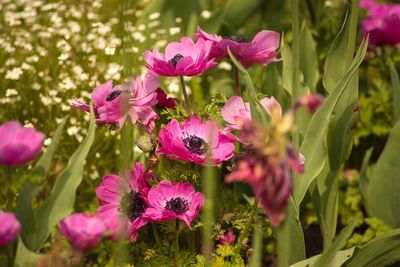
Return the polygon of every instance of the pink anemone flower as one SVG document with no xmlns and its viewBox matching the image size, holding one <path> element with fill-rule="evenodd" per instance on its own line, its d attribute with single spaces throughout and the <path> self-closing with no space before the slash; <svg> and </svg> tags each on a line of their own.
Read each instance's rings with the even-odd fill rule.
<svg viewBox="0 0 400 267">
<path fill-rule="evenodd" d="M 203 122 L 196 116 L 192 116 L 180 125 L 178 121 L 174 119 L 167 124 L 164 128 L 160 130 L 159 136 L 161 147 L 158 152 L 161 154 L 166 154 L 168 158 L 176 160 L 181 160 L 194 162 L 203 165 L 209 164 L 213 165 L 217 165 L 224 161 L 231 159 L 234 155 L 234 139 L 220 129 L 219 125 L 215 122 L 211 120 Z M 210 162 L 208 162 L 208 157 L 210 157 Z"/>
<path fill-rule="evenodd" d="M 100 242 L 107 230 L 106 224 L 104 223 L 103 219 L 95 214 L 92 215 L 85 212 L 83 213 L 76 213 L 66 217 L 60 223 L 60 230 L 63 235 L 73 244 L 73 246 L 83 251 L 86 251 L 96 246 Z"/>
<path fill-rule="evenodd" d="M 39 153 L 42 147 L 44 141 L 45 135 L 31 127 L 24 127 L 17 121 L 8 121 L 0 126 L 0 165 L 11 165 L 11 166 L 24 164 L 34 159 Z"/>
<path fill-rule="evenodd" d="M 250 103 L 244 101 L 240 96 L 231 96 L 221 110 L 222 117 L 227 124 L 226 130 L 230 132 L 233 130 L 241 130 L 242 126 L 245 122 L 251 121 Z M 274 97 L 267 97 L 260 100 L 261 105 L 265 108 L 266 112 L 271 116 L 272 114 L 272 110 L 274 110 L 274 113 L 277 114 L 278 118 L 282 118 L 282 110 L 281 106 Z M 245 143 L 243 139 L 237 138 L 238 142 Z"/>
<path fill-rule="evenodd" d="M 183 220 L 190 229 L 191 227 L 191 223 L 198 215 L 201 209 L 204 205 L 205 199 L 201 192 L 196 192 L 192 185 L 188 182 L 184 183 L 180 182 L 173 184 L 169 180 L 164 180 L 159 183 L 159 185 L 150 189 L 148 195 L 149 208 L 144 212 L 144 217 L 158 221 L 165 221 L 177 219 Z"/>
<path fill-rule="evenodd" d="M 252 64 L 261 64 L 265 66 L 271 62 L 279 61 L 276 56 L 276 50 L 278 49 L 279 45 L 280 34 L 276 32 L 264 30 L 260 32 L 254 37 L 252 41 L 247 41 L 246 39 L 234 36 L 230 37 L 224 37 L 213 34 L 209 34 L 198 27 L 195 36 L 198 39 L 204 39 L 213 43 L 210 54 L 210 58 L 223 59 L 229 59 L 228 50 L 228 46 L 234 56 L 235 56 L 245 68 L 249 68 Z"/>
<path fill-rule="evenodd" d="M 153 52 L 146 51 L 144 55 L 148 69 L 152 74 L 164 76 L 194 76 L 202 73 L 216 65 L 213 59 L 209 59 L 209 55 L 212 44 L 212 42 L 200 39 L 195 43 L 190 38 L 184 37 L 178 42 L 172 42 L 167 45 L 165 49 L 165 55 L 158 52 L 158 50 L 154 48 Z"/>
<path fill-rule="evenodd" d="M 148 74 L 142 79 L 140 75 L 135 79 L 128 79 L 128 81 L 114 87 L 111 80 L 95 88 L 92 93 L 91 100 L 93 104 L 97 124 L 107 124 L 123 126 L 126 120 L 127 116 L 129 116 L 133 124 L 137 124 L 145 130 L 151 132 L 155 125 L 155 120 L 157 120 L 158 116 L 151 107 L 157 104 L 157 95 L 156 90 L 160 86 L 158 77 Z M 89 112 L 90 106 L 76 99 L 72 106 L 79 109 Z"/>
<path fill-rule="evenodd" d="M 219 239 L 219 241 L 221 244 L 225 244 L 232 245 L 235 241 L 236 236 L 234 232 L 232 231 L 229 231 L 225 232 Z"/>
<path fill-rule="evenodd" d="M 1 224 L 0 231 L 0 246 L 2 246 L 6 245 L 10 243 L 14 240 L 16 239 L 20 232 L 21 226 L 19 222 L 16 218 L 14 214 L 15 213 L 8 212 L 4 212 L 0 210 L 0 220 Z"/>
<path fill-rule="evenodd" d="M 149 188 L 147 181 L 154 176 L 150 173 L 145 172 L 145 166 L 140 163 L 136 163 L 131 171 L 129 180 L 126 179 L 120 176 L 111 174 L 104 176 L 102 181 L 96 190 L 96 194 L 99 202 L 98 214 L 104 218 L 112 233 L 112 237 L 115 239 L 128 234 L 131 235 L 131 240 L 136 241 L 138 229 L 145 225 L 150 220 L 144 219 L 142 215 L 148 206 L 147 195 Z"/>
</svg>

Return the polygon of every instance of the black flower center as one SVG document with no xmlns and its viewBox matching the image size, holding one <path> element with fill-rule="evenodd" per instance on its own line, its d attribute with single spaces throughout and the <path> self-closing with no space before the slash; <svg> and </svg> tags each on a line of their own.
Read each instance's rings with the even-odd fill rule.
<svg viewBox="0 0 400 267">
<path fill-rule="evenodd" d="M 190 135 L 182 140 L 185 146 L 190 152 L 195 154 L 198 155 L 202 155 L 206 152 L 208 148 L 208 144 L 201 138 L 193 135 Z"/>
<path fill-rule="evenodd" d="M 188 211 L 189 209 L 189 201 L 181 197 L 175 197 L 177 198 L 172 198 L 168 200 L 165 206 L 165 209 L 172 211 L 178 214 L 184 213 Z"/>
<path fill-rule="evenodd" d="M 121 207 L 122 211 L 126 214 L 131 221 L 132 221 L 141 216 L 148 206 L 146 202 L 140 194 L 141 193 L 135 192 L 130 192 L 132 193 L 125 194 L 121 202 Z"/>
<path fill-rule="evenodd" d="M 119 96 L 119 95 L 123 92 L 119 90 L 114 90 L 116 91 L 113 91 L 107 96 L 106 101 L 109 102 L 113 100 Z"/>
<path fill-rule="evenodd" d="M 224 36 L 223 39 L 226 39 L 231 40 L 235 42 L 241 43 L 250 42 L 245 38 L 237 36 Z"/>
<path fill-rule="evenodd" d="M 176 54 L 175 56 L 168 61 L 168 63 L 174 65 L 172 66 L 176 67 L 177 63 L 183 58 L 185 57 L 180 54 Z"/>
</svg>

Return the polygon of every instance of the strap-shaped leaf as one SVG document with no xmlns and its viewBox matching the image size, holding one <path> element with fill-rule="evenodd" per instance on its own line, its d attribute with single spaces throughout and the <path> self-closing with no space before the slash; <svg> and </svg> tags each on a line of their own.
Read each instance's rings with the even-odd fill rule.
<svg viewBox="0 0 400 267">
<path fill-rule="evenodd" d="M 396 122 L 400 117 L 400 81 L 398 73 L 392 61 L 389 61 L 390 74 L 391 78 L 391 83 L 393 95 L 393 104 L 394 118 L 394 122 Z"/>
<path fill-rule="evenodd" d="M 345 250 L 337 251 L 332 260 L 332 267 L 338 267 L 343 266 L 343 262 L 344 263 L 353 255 L 355 248 L 355 247 Z M 308 259 L 298 262 L 294 264 L 290 265 L 290 267 L 313 267 L 314 265 L 321 256 L 322 255 L 317 255 Z"/>
<path fill-rule="evenodd" d="M 38 210 L 35 215 L 37 224 L 36 225 L 37 229 L 35 241 L 33 248 L 34 251 L 39 250 L 42 245 L 46 240 L 51 230 L 60 220 L 72 212 L 75 201 L 76 194 L 76 190 L 82 180 L 83 172 L 84 162 L 92 144 L 95 136 L 95 128 L 93 108 L 91 107 L 90 127 L 86 137 L 71 157 L 66 167 L 57 179 L 49 197 Z"/>
</svg>

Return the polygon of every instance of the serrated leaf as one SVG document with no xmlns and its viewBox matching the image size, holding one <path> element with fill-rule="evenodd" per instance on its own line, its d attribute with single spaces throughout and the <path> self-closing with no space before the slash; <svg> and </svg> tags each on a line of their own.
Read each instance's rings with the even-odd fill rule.
<svg viewBox="0 0 400 267">
<path fill-rule="evenodd" d="M 347 73 L 340 81 L 336 87 L 313 116 L 310 122 L 302 144 L 301 143 L 300 151 L 305 157 L 305 170 L 304 174 L 294 180 L 294 188 L 293 192 L 296 204 L 299 205 L 303 199 L 308 187 L 321 171 L 324 165 L 324 161 L 326 160 L 327 152 L 324 141 L 326 137 L 331 115 L 339 99 L 349 84 L 361 63 L 365 55 L 368 44 L 368 40 L 363 40 L 359 48 L 351 66 Z"/>
<path fill-rule="evenodd" d="M 391 264 L 400 262 L 400 228 L 384 235 L 380 237 L 376 238 L 365 245 L 355 252 L 352 258 L 346 263 L 346 267 L 373 267 L 378 266 L 382 267 L 390 265 L 393 266 L 398 266 L 396 265 L 391 265 Z"/>
<path fill-rule="evenodd" d="M 398 163 L 400 142 L 400 121 L 398 121 L 391 132 L 387 143 L 375 166 L 374 167 L 372 173 L 368 177 L 368 184 L 366 185 L 365 194 L 368 214 L 372 217 L 376 217 L 380 219 L 390 226 L 394 228 L 400 227 L 400 212 L 399 208 L 400 204 L 400 182 L 399 178 L 400 168 L 400 164 Z"/>
<path fill-rule="evenodd" d="M 51 230 L 60 220 L 72 212 L 75 201 L 76 194 L 76 190 L 82 180 L 83 172 L 84 162 L 92 144 L 95 136 L 95 128 L 93 108 L 91 107 L 90 125 L 88 133 L 86 137 L 71 157 L 66 167 L 57 179 L 50 195 L 45 201 L 35 214 L 37 225 L 36 223 L 37 229 L 35 241 L 33 248 L 34 251 L 38 251 L 47 238 Z"/>
</svg>

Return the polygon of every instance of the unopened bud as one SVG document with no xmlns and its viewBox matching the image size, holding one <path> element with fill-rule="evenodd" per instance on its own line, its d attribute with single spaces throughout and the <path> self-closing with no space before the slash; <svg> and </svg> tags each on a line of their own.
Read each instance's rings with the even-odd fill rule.
<svg viewBox="0 0 400 267">
<path fill-rule="evenodd" d="M 317 110 L 324 100 L 324 98 L 322 95 L 318 94 L 309 94 L 311 95 L 307 95 L 300 98 L 300 103 L 305 109 L 307 111 L 311 113 L 313 113 Z"/>
</svg>

